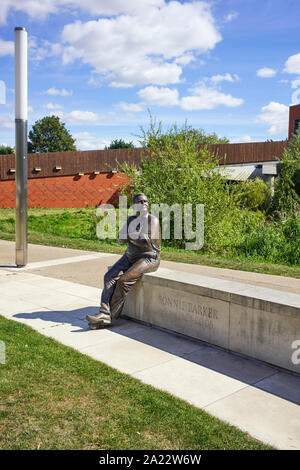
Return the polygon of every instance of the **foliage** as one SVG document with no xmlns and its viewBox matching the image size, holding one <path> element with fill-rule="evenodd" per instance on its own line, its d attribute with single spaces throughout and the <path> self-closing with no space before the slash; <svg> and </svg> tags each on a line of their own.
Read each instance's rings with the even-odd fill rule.
<svg viewBox="0 0 300 470">
<path fill-rule="evenodd" d="M 69 132 L 65 127 L 65 124 L 61 122 L 59 117 L 53 115 L 51 116 L 47 116 L 38 121 L 32 126 L 32 130 L 29 132 L 28 153 L 44 153 L 51 152 L 72 151 L 76 150 L 75 141 Z"/>
<path fill-rule="evenodd" d="M 247 208 L 251 210 L 257 211 L 258 210 L 263 211 L 267 211 L 270 205 L 271 201 L 271 190 L 268 184 L 259 178 L 238 183 L 232 187 L 232 196 L 235 197 L 237 202 L 241 208 Z"/>
<path fill-rule="evenodd" d="M 110 144 L 109 147 L 105 147 L 106 151 L 108 149 L 112 149 L 129 148 L 135 148 L 132 141 L 127 143 L 122 139 L 115 139 L 117 140 L 113 140 Z"/>
<path fill-rule="evenodd" d="M 239 249 L 239 253 L 259 260 L 265 260 L 269 262 L 274 262 L 300 266 L 300 213 L 295 213 L 286 217 L 278 211 L 274 211 L 273 215 L 269 215 L 265 221 L 256 225 L 250 224 L 245 232 L 244 240 Z"/>
<path fill-rule="evenodd" d="M 8 146 L 6 146 L 2 145 L 1 147 L 0 145 L 0 154 L 6 154 L 4 155 L 10 154 L 14 154 L 14 149 L 12 147 Z"/>
<path fill-rule="evenodd" d="M 300 204 L 299 185 L 300 173 L 300 129 L 299 127 L 296 133 L 285 150 L 284 149 L 283 159 L 279 166 L 280 172 L 279 176 L 276 178 L 275 182 L 274 195 L 272 203 L 272 209 L 280 211 L 289 214 L 293 213 L 298 205 Z"/>
<path fill-rule="evenodd" d="M 228 212 L 234 203 L 230 197 L 230 193 L 225 180 L 218 172 L 218 161 L 209 151 L 207 145 L 199 149 L 198 140 L 191 131 L 190 127 L 185 125 L 180 129 L 175 126 L 171 127 L 167 133 L 162 133 L 161 123 L 157 125 L 151 120 L 149 131 L 144 131 L 142 143 L 147 150 L 145 155 L 140 164 L 138 170 L 134 166 L 122 165 L 121 170 L 125 172 L 132 182 L 123 192 L 127 195 L 143 191 L 148 197 L 150 204 L 166 204 L 170 207 L 174 204 L 179 204 L 183 210 L 184 204 L 203 204 L 205 208 L 205 227 L 207 232 L 214 231 L 217 221 L 224 218 L 224 214 Z M 183 248 L 186 240 L 173 240 L 169 243 L 179 248 Z M 195 227 L 195 218 L 193 229 Z"/>
<path fill-rule="evenodd" d="M 281 213 L 277 211 L 267 217 L 260 211 L 241 210 L 237 208 L 226 214 L 223 220 L 219 220 L 215 227 L 215 231 L 206 231 L 205 236 L 206 248 L 206 252 L 216 255 L 252 260 L 258 262 L 265 262 L 300 266 L 300 213 L 295 213 L 290 216 L 286 217 Z"/>
<path fill-rule="evenodd" d="M 298 170 L 297 168 L 294 174 L 293 177 L 294 188 L 298 196 L 300 197 L 300 168 Z"/>
<path fill-rule="evenodd" d="M 155 146 L 163 149 L 166 145 L 168 146 L 172 145 L 176 146 L 179 140 L 192 141 L 196 147 L 198 146 L 230 143 L 226 137 L 220 138 L 214 133 L 207 135 L 203 129 L 195 129 L 187 124 L 187 121 L 180 129 L 175 123 L 165 132 L 163 132 L 161 121 L 157 123 L 155 119 L 153 119 L 150 113 L 150 124 L 149 129 L 145 130 L 142 126 L 140 127 L 141 133 L 138 137 L 140 145 L 144 148 Z"/>
</svg>

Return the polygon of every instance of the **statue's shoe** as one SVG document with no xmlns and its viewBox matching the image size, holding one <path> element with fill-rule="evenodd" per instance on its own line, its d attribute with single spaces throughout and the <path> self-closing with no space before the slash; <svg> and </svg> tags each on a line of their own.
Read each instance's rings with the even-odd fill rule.
<svg viewBox="0 0 300 470">
<path fill-rule="evenodd" d="M 107 326 L 111 324 L 111 319 L 110 315 L 102 313 L 98 313 L 100 314 L 94 316 L 90 315 L 86 315 L 86 319 L 89 323 L 91 327 L 94 326 L 100 328 L 98 327 L 102 327 Z"/>
</svg>

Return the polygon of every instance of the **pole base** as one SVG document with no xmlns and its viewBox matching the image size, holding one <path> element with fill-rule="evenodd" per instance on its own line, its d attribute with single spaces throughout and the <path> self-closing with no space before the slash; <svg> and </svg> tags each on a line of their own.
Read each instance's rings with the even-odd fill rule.
<svg viewBox="0 0 300 470">
<path fill-rule="evenodd" d="M 25 249 L 16 249 L 16 263 L 17 267 L 23 267 L 27 265 L 27 250 Z"/>
</svg>

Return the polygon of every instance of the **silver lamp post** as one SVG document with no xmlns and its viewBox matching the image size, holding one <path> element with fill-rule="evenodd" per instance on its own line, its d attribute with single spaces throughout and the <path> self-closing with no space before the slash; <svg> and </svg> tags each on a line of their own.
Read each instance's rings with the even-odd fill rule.
<svg viewBox="0 0 300 470">
<path fill-rule="evenodd" d="M 28 174 L 27 153 L 27 120 L 28 108 L 27 85 L 27 32 L 25 28 L 16 26 L 15 31 L 15 141 L 16 163 L 16 224 L 15 228 L 16 242 L 16 265 L 19 267 L 27 265 L 27 178 Z"/>
</svg>

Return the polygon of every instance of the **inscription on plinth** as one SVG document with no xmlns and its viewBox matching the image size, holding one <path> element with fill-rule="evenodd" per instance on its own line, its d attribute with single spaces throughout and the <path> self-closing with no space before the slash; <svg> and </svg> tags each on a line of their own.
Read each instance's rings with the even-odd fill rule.
<svg viewBox="0 0 300 470">
<path fill-rule="evenodd" d="M 209 329 L 213 329 L 215 328 L 213 320 L 218 320 L 219 316 L 218 311 L 214 308 L 208 306 L 202 303 L 194 303 L 189 301 L 185 301 L 175 297 L 170 297 L 166 295 L 159 295 L 158 301 L 160 302 L 163 307 L 168 308 L 173 311 L 181 312 L 185 314 L 189 314 L 189 317 L 191 321 L 198 323 L 201 327 Z"/>
<path fill-rule="evenodd" d="M 147 314 L 148 321 L 159 326 L 202 340 L 212 342 L 223 347 L 227 347 L 228 343 L 229 314 L 229 305 L 227 302 L 181 291 L 176 290 L 168 287 L 155 286 L 155 289 L 144 290 L 144 310 Z"/>
</svg>

